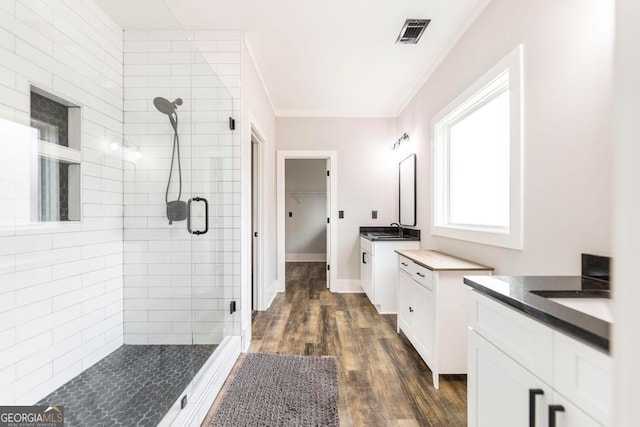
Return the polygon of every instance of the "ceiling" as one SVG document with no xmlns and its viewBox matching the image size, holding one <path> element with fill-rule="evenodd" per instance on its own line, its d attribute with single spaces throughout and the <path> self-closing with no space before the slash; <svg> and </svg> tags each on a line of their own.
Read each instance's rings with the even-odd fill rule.
<svg viewBox="0 0 640 427">
<path fill-rule="evenodd" d="M 246 41 L 277 116 L 376 117 L 396 117 L 457 39 L 490 0 L 332 0 L 312 1 L 290 0 L 146 0 L 97 0 L 98 4 L 124 29 L 171 29 L 177 27 L 176 19 L 186 29 L 241 29 L 246 31 Z M 403 45 L 394 43 L 406 18 L 431 19 L 431 23 L 417 45 Z"/>
</svg>

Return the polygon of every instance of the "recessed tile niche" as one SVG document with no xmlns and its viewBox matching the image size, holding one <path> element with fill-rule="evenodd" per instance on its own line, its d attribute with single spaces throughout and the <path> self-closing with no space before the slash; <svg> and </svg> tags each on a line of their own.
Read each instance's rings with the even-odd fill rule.
<svg viewBox="0 0 640 427">
<path fill-rule="evenodd" d="M 37 202 L 37 211 L 33 213 L 34 220 L 42 222 L 77 221 L 81 219 L 81 183 L 81 107 L 58 96 L 32 86 L 30 98 L 30 111 L 31 127 L 38 130 L 39 144 L 38 178 L 37 193 L 33 195 Z"/>
</svg>

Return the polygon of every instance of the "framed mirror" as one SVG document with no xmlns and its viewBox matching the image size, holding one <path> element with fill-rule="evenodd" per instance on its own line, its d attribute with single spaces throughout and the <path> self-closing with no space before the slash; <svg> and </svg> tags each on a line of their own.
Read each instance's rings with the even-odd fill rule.
<svg viewBox="0 0 640 427">
<path fill-rule="evenodd" d="M 416 226 L 416 155 L 412 154 L 404 159 L 399 164 L 399 224 L 403 226 Z"/>
</svg>

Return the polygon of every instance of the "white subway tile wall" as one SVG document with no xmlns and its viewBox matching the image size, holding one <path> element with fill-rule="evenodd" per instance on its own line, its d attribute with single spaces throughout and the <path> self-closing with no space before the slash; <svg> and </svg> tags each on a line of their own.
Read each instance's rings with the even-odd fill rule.
<svg viewBox="0 0 640 427">
<path fill-rule="evenodd" d="M 80 223 L 17 224 L 4 207 L 16 187 L 9 174 L 0 174 L 0 197 L 4 202 L 0 215 L 0 404 L 32 404 L 123 344 L 123 189 L 121 156 L 109 149 L 109 142 L 122 140 L 123 119 L 122 104 L 123 32 L 92 1 L 34 0 L 24 1 L 2 0 L 0 4 L 0 118 L 29 126 L 29 97 L 31 84 L 83 106 L 82 139 L 82 195 L 84 218 Z M 3 163 L 0 167 L 5 173 L 12 166 Z"/>
<path fill-rule="evenodd" d="M 139 147 L 140 158 L 124 166 L 124 342 L 128 344 L 218 344 L 224 336 L 240 334 L 239 313 L 229 315 L 229 303 L 240 298 L 240 151 L 239 147 L 241 31 L 176 32 L 172 31 L 124 31 L 124 127 L 125 143 Z M 157 111 L 152 102 L 155 97 L 180 98 L 184 101 L 178 109 L 183 184 L 181 200 L 186 201 L 191 197 L 205 197 L 209 202 L 209 233 L 198 236 L 188 234 L 186 220 L 169 225 L 165 213 L 165 192 L 171 161 L 173 133 L 167 116 Z M 203 229 L 202 203 L 193 203 L 193 219 L 195 228 Z M 178 191 L 178 174 L 175 166 L 169 200 L 176 200 Z M 228 119 L 231 115 L 237 119 L 236 132 L 229 131 Z M 197 53 L 187 36 L 191 38 L 203 54 Z"/>
</svg>

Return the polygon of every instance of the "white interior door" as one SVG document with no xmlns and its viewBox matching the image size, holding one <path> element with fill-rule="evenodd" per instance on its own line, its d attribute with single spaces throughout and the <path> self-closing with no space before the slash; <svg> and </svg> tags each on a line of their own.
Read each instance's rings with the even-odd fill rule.
<svg viewBox="0 0 640 427">
<path fill-rule="evenodd" d="M 331 216 L 332 209 L 331 202 L 331 163 L 330 159 L 326 159 L 326 168 L 327 172 L 326 181 L 326 209 L 327 217 L 326 240 L 326 261 L 327 265 L 326 278 L 327 288 L 330 288 L 330 277 L 331 275 L 329 269 L 331 268 L 330 264 L 331 260 L 331 230 L 333 218 Z"/>
</svg>

